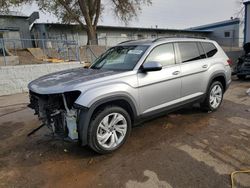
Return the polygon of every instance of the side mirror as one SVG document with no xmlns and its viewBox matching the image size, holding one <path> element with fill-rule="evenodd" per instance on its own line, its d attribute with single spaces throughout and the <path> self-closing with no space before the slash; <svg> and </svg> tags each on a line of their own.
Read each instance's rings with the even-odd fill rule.
<svg viewBox="0 0 250 188">
<path fill-rule="evenodd" d="M 145 63 L 142 65 L 142 70 L 145 72 L 156 71 L 160 71 L 162 69 L 162 65 L 158 62 L 154 61 L 150 61 Z"/>
</svg>

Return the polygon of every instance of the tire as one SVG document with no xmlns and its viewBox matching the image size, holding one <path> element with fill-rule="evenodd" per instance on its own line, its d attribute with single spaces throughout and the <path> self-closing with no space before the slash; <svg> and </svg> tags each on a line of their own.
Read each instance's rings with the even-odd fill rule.
<svg viewBox="0 0 250 188">
<path fill-rule="evenodd" d="M 210 86 L 206 95 L 206 97 L 204 101 L 201 105 L 202 108 L 207 111 L 212 111 L 212 112 L 217 110 L 220 106 L 223 100 L 223 98 L 224 90 L 222 85 L 221 82 L 217 81 L 214 81 Z"/>
<path fill-rule="evenodd" d="M 90 124 L 88 132 L 88 143 L 89 147 L 98 153 L 103 154 L 110 153 L 120 148 L 125 142 L 129 136 L 131 131 L 131 118 L 127 111 L 122 108 L 118 106 L 106 106 L 106 107 L 100 110 L 94 114 L 90 122 Z"/>
<path fill-rule="evenodd" d="M 237 77 L 241 80 L 245 80 L 246 79 L 246 75 L 237 75 Z"/>
</svg>

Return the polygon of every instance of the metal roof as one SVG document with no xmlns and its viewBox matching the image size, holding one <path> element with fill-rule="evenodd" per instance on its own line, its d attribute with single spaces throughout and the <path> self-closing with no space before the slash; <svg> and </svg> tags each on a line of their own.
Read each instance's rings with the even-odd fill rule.
<svg viewBox="0 0 250 188">
<path fill-rule="evenodd" d="M 17 17 L 28 18 L 28 16 L 20 12 L 14 11 L 10 11 L 6 12 L 0 12 L 0 17 Z"/>
<path fill-rule="evenodd" d="M 219 22 L 208 24 L 195 27 L 189 28 L 190 30 L 194 30 L 198 31 L 197 30 L 201 31 L 206 30 L 210 30 L 220 27 L 231 25 L 240 24 L 240 19 L 238 18 L 234 18 L 236 19 L 232 19 Z"/>
<path fill-rule="evenodd" d="M 119 30 L 128 30 L 145 31 L 150 31 L 165 32 L 170 31 L 179 33 L 183 32 L 192 33 L 209 33 L 213 32 L 210 30 L 199 30 L 181 29 L 177 29 L 159 28 L 154 28 L 138 27 L 134 27 L 116 26 L 110 26 L 100 25 L 96 27 L 98 28 L 96 29 L 102 29 Z M 59 27 L 79 27 L 79 25 L 77 24 L 71 24 L 53 23 L 34 23 L 32 27 L 33 28 L 37 25 L 45 25 L 49 27 L 54 27 L 52 26 Z"/>
</svg>

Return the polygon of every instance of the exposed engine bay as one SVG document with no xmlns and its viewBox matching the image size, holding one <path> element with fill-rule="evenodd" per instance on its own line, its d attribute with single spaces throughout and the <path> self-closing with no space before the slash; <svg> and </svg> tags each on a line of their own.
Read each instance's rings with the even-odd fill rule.
<svg viewBox="0 0 250 188">
<path fill-rule="evenodd" d="M 81 93 L 78 91 L 68 92 L 60 94 L 49 94 L 44 95 L 35 93 L 30 90 L 30 103 L 28 106 L 33 109 L 34 109 L 35 113 L 45 126 L 46 125 L 52 132 L 52 133 L 60 136 L 64 138 L 69 138 L 73 140 L 79 139 L 78 138 L 77 123 L 79 110 L 75 109 L 73 105 L 75 101 Z"/>
</svg>

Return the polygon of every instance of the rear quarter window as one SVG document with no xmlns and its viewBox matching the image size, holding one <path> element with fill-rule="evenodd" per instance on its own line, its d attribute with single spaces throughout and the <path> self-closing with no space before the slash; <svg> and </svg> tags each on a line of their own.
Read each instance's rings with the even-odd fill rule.
<svg viewBox="0 0 250 188">
<path fill-rule="evenodd" d="M 218 50 L 215 46 L 214 44 L 207 42 L 202 42 L 202 45 L 207 56 L 209 59 L 209 57 L 213 57 L 218 51 Z"/>
<path fill-rule="evenodd" d="M 205 52 L 200 42 L 197 43 L 200 54 L 200 58 L 202 59 L 206 59 L 207 57 Z"/>
</svg>

